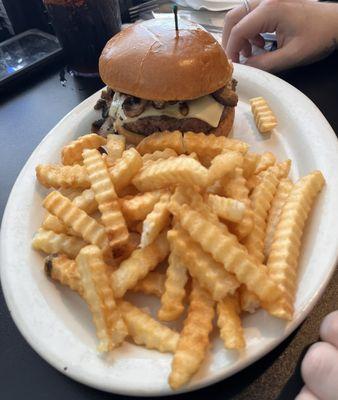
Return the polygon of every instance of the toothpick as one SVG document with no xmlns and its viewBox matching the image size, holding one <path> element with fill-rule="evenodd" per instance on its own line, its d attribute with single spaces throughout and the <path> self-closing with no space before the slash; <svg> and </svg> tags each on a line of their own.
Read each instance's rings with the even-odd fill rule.
<svg viewBox="0 0 338 400">
<path fill-rule="evenodd" d="M 177 34 L 179 30 L 178 25 L 178 9 L 177 5 L 174 5 L 173 8 L 174 15 L 175 21 L 175 28 Z"/>
</svg>

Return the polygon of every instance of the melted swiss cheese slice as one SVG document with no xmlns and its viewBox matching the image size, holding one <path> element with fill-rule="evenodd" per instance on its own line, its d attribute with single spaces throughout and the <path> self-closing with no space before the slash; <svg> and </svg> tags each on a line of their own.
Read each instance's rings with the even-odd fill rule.
<svg viewBox="0 0 338 400">
<path fill-rule="evenodd" d="M 224 107 L 224 106 L 217 102 L 210 94 L 197 99 L 186 102 L 189 108 L 189 113 L 185 116 L 182 115 L 179 110 L 179 103 L 170 105 L 168 102 L 163 109 L 156 109 L 149 103 L 143 113 L 136 117 L 127 117 L 124 113 L 122 107 L 123 102 L 126 96 L 117 92 L 115 94 L 110 108 L 109 115 L 115 119 L 121 118 L 121 122 L 126 123 L 133 122 L 141 118 L 157 116 L 166 116 L 178 119 L 191 118 L 196 118 L 203 121 L 216 128 L 219 124 Z"/>
</svg>

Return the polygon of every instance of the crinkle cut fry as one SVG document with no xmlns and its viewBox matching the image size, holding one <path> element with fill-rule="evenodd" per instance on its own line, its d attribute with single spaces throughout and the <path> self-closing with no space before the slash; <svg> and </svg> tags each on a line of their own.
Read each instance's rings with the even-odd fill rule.
<svg viewBox="0 0 338 400">
<path fill-rule="evenodd" d="M 75 260 L 69 258 L 64 254 L 54 253 L 45 258 L 45 271 L 48 276 L 53 279 L 75 291 L 83 297 L 83 289 Z M 150 272 L 144 279 L 138 282 L 136 286 L 132 288 L 132 291 L 147 294 L 154 295 L 158 297 L 161 297 L 164 291 L 164 287 L 165 275 L 158 272 Z M 114 269 L 111 265 L 107 265 L 107 272 L 110 277 Z"/>
<path fill-rule="evenodd" d="M 69 236 L 65 234 L 58 234 L 52 231 L 45 230 L 40 228 L 35 234 L 33 238 L 32 245 L 34 249 L 43 251 L 48 254 L 63 253 L 67 255 L 72 258 L 75 258 L 81 249 L 86 246 L 86 242 L 81 239 L 77 237 Z"/>
<path fill-rule="evenodd" d="M 271 204 L 271 208 L 270 208 L 268 217 L 267 222 L 266 232 L 264 246 L 264 253 L 266 260 L 270 253 L 271 246 L 276 228 L 279 221 L 281 212 L 286 201 L 293 186 L 292 182 L 286 178 L 281 180 L 279 184 L 274 198 Z"/>
<path fill-rule="evenodd" d="M 97 245 L 102 249 L 108 249 L 108 239 L 104 227 L 97 222 L 82 210 L 75 206 L 70 200 L 63 196 L 58 191 L 53 191 L 43 200 L 43 206 L 51 213 L 56 216 L 76 232 L 81 235 L 86 242 Z"/>
<path fill-rule="evenodd" d="M 171 197 L 171 203 L 176 203 L 181 205 L 186 203 L 191 208 L 198 212 L 206 219 L 219 228 L 225 235 L 229 236 L 233 245 L 238 247 L 247 253 L 245 246 L 238 242 L 238 238 L 234 234 L 230 233 L 226 225 L 220 222 L 216 214 L 212 212 L 212 211 L 204 201 L 202 195 L 194 190 L 192 187 L 178 185 L 174 193 Z"/>
<path fill-rule="evenodd" d="M 142 156 L 143 162 L 144 164 L 149 161 L 156 161 L 160 159 L 167 159 L 171 157 L 175 157 L 178 155 L 177 154 L 174 149 L 169 148 L 165 148 L 167 149 L 161 151 L 161 150 L 154 151 L 153 153 L 147 153 Z"/>
<path fill-rule="evenodd" d="M 45 262 L 45 271 L 48 276 L 75 291 L 81 296 L 83 296 L 83 290 L 76 264 L 75 260 L 70 259 L 63 254 L 53 254 L 46 257 Z"/>
<path fill-rule="evenodd" d="M 201 211 L 211 211 L 205 203 L 201 194 L 195 191 L 193 187 L 184 185 L 177 185 L 174 192 L 171 197 L 171 202 L 176 203 L 180 205 L 184 204 L 188 204 L 192 207 Z M 215 214 L 214 217 L 217 221 L 217 217 Z"/>
<path fill-rule="evenodd" d="M 107 234 L 110 242 L 110 246 L 114 249 L 118 248 L 126 244 L 129 238 L 129 233 L 123 216 L 120 207 L 115 189 L 109 175 L 107 167 L 98 150 L 94 149 L 89 150 L 87 149 L 83 151 L 84 166 L 85 165 L 98 206 L 101 213 L 101 220 L 106 229 Z"/>
<path fill-rule="evenodd" d="M 155 271 L 151 271 L 143 280 L 138 281 L 136 285 L 132 288 L 132 291 L 137 292 L 141 292 L 145 294 L 152 295 L 154 295 L 159 298 L 163 295 L 165 288 L 164 283 L 165 285 L 166 276 L 164 273 L 160 273 Z"/>
<path fill-rule="evenodd" d="M 288 159 L 284 161 L 277 164 L 277 165 L 279 169 L 279 176 L 277 176 L 281 179 L 287 178 L 289 174 L 291 167 L 292 162 L 290 161 L 292 160 Z"/>
<path fill-rule="evenodd" d="M 126 325 L 122 318 L 121 313 L 115 301 L 113 291 L 109 283 L 109 279 L 107 271 L 108 266 L 104 263 L 102 252 L 97 246 L 89 245 L 82 249 L 76 259 L 77 268 L 79 273 L 85 299 L 92 313 L 94 322 L 96 327 L 97 335 L 100 341 L 98 347 L 98 351 L 103 352 L 109 351 L 118 346 L 123 342 L 128 333 Z"/>
<path fill-rule="evenodd" d="M 96 201 L 94 192 L 90 189 L 88 189 L 83 191 L 80 195 L 75 197 L 72 201 L 75 206 L 83 210 L 88 214 L 92 214 L 93 213 L 98 209 L 98 205 Z"/>
<path fill-rule="evenodd" d="M 218 155 L 212 159 L 211 164 L 208 170 L 208 186 L 211 185 L 224 176 L 232 172 L 237 167 L 241 167 L 243 163 L 243 155 L 239 152 L 231 151 L 227 151 Z"/>
<path fill-rule="evenodd" d="M 126 301 L 120 300 L 118 303 L 125 322 L 127 326 L 129 334 L 135 343 L 139 345 L 143 345 L 149 349 L 155 349 L 161 352 L 169 352 L 173 353 L 176 349 L 179 338 L 179 334 L 154 319 L 147 313 L 143 311 Z"/>
<path fill-rule="evenodd" d="M 204 201 L 202 195 L 194 190 L 192 187 L 178 185 L 174 193 L 171 197 L 171 203 L 183 204 L 187 204 L 191 208 L 199 212 L 205 218 L 218 227 L 223 232 L 231 238 L 233 244 L 241 248 L 246 251 L 246 248 L 242 244 L 238 243 L 236 236 L 230 233 L 226 225 L 220 222 L 216 214 L 212 212 L 212 211 Z"/>
<path fill-rule="evenodd" d="M 246 312 L 253 313 L 259 308 L 261 304 L 259 299 L 253 292 L 249 291 L 245 285 L 241 285 L 239 289 L 239 296 L 240 306 L 242 310 Z"/>
<path fill-rule="evenodd" d="M 219 227 L 205 218 L 202 214 L 193 210 L 186 204 L 181 206 L 171 201 L 170 210 L 177 219 L 183 228 L 187 230 L 192 238 L 200 244 L 204 251 L 209 252 L 215 260 L 223 264 L 226 270 L 231 273 L 235 274 L 239 282 L 243 283 L 263 301 L 272 302 L 278 299 L 281 293 L 277 286 L 268 275 L 264 266 L 259 264 L 255 264 L 244 251 L 240 248 L 239 243 L 234 242 L 234 237 L 227 233 Z"/>
<path fill-rule="evenodd" d="M 200 157 L 206 157 L 212 159 L 225 150 L 230 150 L 238 152 L 245 154 L 249 148 L 248 144 L 239 140 L 228 138 L 224 136 L 217 136 L 213 134 L 196 133 L 192 132 L 188 132 L 184 134 L 184 142 L 185 152 L 189 154 L 194 152 Z"/>
<path fill-rule="evenodd" d="M 249 191 L 246 185 L 246 181 L 243 175 L 243 168 L 236 168 L 234 176 L 224 187 L 224 195 L 233 199 L 238 200 L 244 203 L 246 207 L 246 210 L 243 218 L 240 223 L 231 225 L 233 232 L 238 236 L 240 240 L 244 239 L 251 231 L 253 227 L 253 213 L 249 196 Z"/>
<path fill-rule="evenodd" d="M 229 179 L 230 179 L 230 176 L 225 176 L 215 182 L 211 185 L 209 185 L 206 189 L 206 193 L 221 195 L 223 195 L 224 192 L 223 189 L 225 185 L 222 183 L 225 182 Z"/>
<path fill-rule="evenodd" d="M 117 270 L 111 275 L 112 285 L 115 296 L 119 298 L 124 296 L 127 290 L 131 289 L 136 285 L 138 281 L 142 279 L 162 261 L 163 261 L 169 252 L 169 245 L 166 236 L 166 232 L 163 232 L 152 244 L 142 249 L 137 249 L 132 253 L 130 257 L 122 262 Z"/>
<path fill-rule="evenodd" d="M 94 133 L 91 133 L 86 135 L 78 137 L 77 139 L 64 146 L 61 153 L 61 157 L 63 165 L 72 165 L 78 162 L 82 161 L 82 151 L 85 149 L 96 149 L 106 144 L 106 139 L 103 137 Z"/>
<path fill-rule="evenodd" d="M 69 188 L 65 189 L 60 189 L 60 191 L 61 193 L 72 201 L 77 197 L 81 195 L 83 193 L 83 189 L 79 188 Z M 91 190 L 89 189 L 88 189 L 84 191 Z"/>
<path fill-rule="evenodd" d="M 188 269 L 191 276 L 199 282 L 201 286 L 207 290 L 215 301 L 219 301 L 229 294 L 234 294 L 239 285 L 239 283 L 235 276 L 224 269 L 223 265 L 215 261 L 209 253 L 204 252 L 200 245 L 192 239 L 186 231 L 179 227 L 168 231 L 168 239 L 172 248 L 177 254 Z"/>
<path fill-rule="evenodd" d="M 266 133 L 270 131 L 277 126 L 277 120 L 266 100 L 262 97 L 257 97 L 249 100 L 251 105 L 252 114 L 253 114 L 256 125 L 260 133 Z"/>
<path fill-rule="evenodd" d="M 176 188 L 174 193 L 171 197 L 171 203 L 176 203 L 180 205 L 187 204 L 191 207 L 198 211 L 202 214 L 208 219 L 217 224 L 224 226 L 219 221 L 216 214 L 215 215 L 205 202 L 201 194 L 195 191 L 193 187 L 189 186 L 178 185 Z"/>
<path fill-rule="evenodd" d="M 266 228 L 266 223 L 268 212 L 279 182 L 278 176 L 279 172 L 279 168 L 276 166 L 272 166 L 263 174 L 261 180 L 254 190 L 251 196 L 251 202 L 253 213 L 253 228 L 245 240 L 245 245 L 248 251 L 249 255 L 253 257 L 254 261 L 261 265 L 264 260 L 264 243 Z M 246 287 L 242 287 L 240 294 L 241 305 L 244 311 L 253 312 L 259 305 L 259 300 L 255 294 L 251 293 Z"/>
<path fill-rule="evenodd" d="M 79 208 L 83 209 L 87 214 L 91 214 L 97 210 L 97 203 L 93 191 L 90 189 L 86 189 L 72 200 L 72 203 Z M 71 229 L 67 227 L 59 218 L 49 213 L 48 212 L 42 224 L 42 228 L 46 230 L 51 230 L 57 233 L 63 233 L 76 236 L 79 235 Z"/>
<path fill-rule="evenodd" d="M 142 192 L 165 188 L 171 185 L 180 183 L 185 184 L 196 185 L 204 188 L 207 184 L 208 174 L 208 170 L 197 161 L 189 156 L 181 155 L 181 156 L 164 160 L 160 160 L 153 162 L 149 165 L 148 164 L 137 174 L 133 180 L 133 184 Z"/>
<path fill-rule="evenodd" d="M 42 223 L 41 228 L 48 231 L 53 231 L 54 233 L 61 234 L 67 234 L 71 235 L 70 230 L 59 218 L 49 213 L 47 213 Z"/>
<path fill-rule="evenodd" d="M 243 162 L 243 175 L 245 179 L 249 179 L 255 172 L 257 166 L 261 158 L 261 157 L 258 153 L 248 152 L 247 152 L 244 157 Z"/>
<path fill-rule="evenodd" d="M 133 147 L 123 152 L 122 157 L 117 160 L 109 169 L 110 176 L 115 188 L 116 188 L 117 193 L 121 193 L 131 182 L 133 178 L 141 168 L 143 164 L 143 161 L 141 156 Z"/>
<path fill-rule="evenodd" d="M 174 389 L 178 389 L 190 380 L 190 379 L 198 370 L 202 363 L 209 345 L 209 335 L 212 329 L 212 322 L 214 315 L 214 303 L 207 291 L 201 288 L 197 281 L 194 280 L 190 300 L 187 318 L 184 322 L 184 326 L 179 339 L 172 363 L 172 370 L 169 377 L 169 384 Z"/>
<path fill-rule="evenodd" d="M 159 200 L 155 205 L 153 209 L 147 216 L 143 223 L 142 235 L 141 236 L 140 247 L 143 248 L 147 246 L 153 242 L 159 234 L 168 224 L 170 220 L 170 214 L 168 208 L 170 197 L 170 192 L 163 194 Z"/>
<path fill-rule="evenodd" d="M 161 299 L 161 306 L 158 312 L 158 319 L 165 321 L 172 321 L 177 319 L 184 311 L 184 300 L 186 293 L 185 288 L 188 278 L 187 268 L 171 246 L 171 250 L 168 261 L 168 267 L 166 272 L 165 289 Z"/>
<path fill-rule="evenodd" d="M 41 164 L 36 167 L 36 176 L 38 180 L 44 187 L 48 188 L 61 189 L 74 188 L 86 189 L 90 187 L 90 183 L 85 169 L 83 166 L 77 165 L 68 166 L 58 165 L 45 164 Z"/>
<path fill-rule="evenodd" d="M 177 237 L 176 247 L 178 252 L 183 240 L 190 242 L 188 247 L 186 242 L 182 245 L 184 246 L 181 256 L 185 261 L 191 275 L 199 280 L 200 284 L 204 285 L 212 295 L 215 300 L 218 301 L 230 293 L 233 294 L 235 290 L 239 287 L 239 283 L 235 276 L 224 269 L 222 264 L 217 263 L 212 257 L 205 253 L 199 245 L 193 242 L 189 235 L 183 238 L 184 230 L 181 229 L 181 235 Z M 232 245 L 240 248 L 247 253 L 246 248 L 238 242 L 236 237 L 230 233 L 225 225 L 220 223 L 215 215 L 211 213 L 207 206 L 203 201 L 201 195 L 195 192 L 190 188 L 185 188 L 178 186 L 172 198 L 172 202 L 176 202 L 179 204 L 188 204 L 203 215 L 208 220 L 219 228 L 230 238 Z M 251 293 L 245 288 L 245 290 L 241 298 L 243 297 L 243 303 L 247 308 L 244 310 L 252 312 L 252 307 L 259 303 L 257 296 Z M 188 252 L 187 248 L 191 249 Z"/>
<path fill-rule="evenodd" d="M 244 242 L 249 254 L 254 260 L 256 262 L 260 264 L 264 261 L 264 242 L 266 235 L 266 230 L 268 213 L 279 183 L 279 178 L 280 170 L 278 165 L 273 165 L 265 171 L 261 172 L 259 182 L 252 192 L 251 201 L 254 218 L 254 225 L 252 230 L 246 238 Z M 259 307 L 260 303 L 258 297 L 253 293 L 249 291 L 247 287 L 243 285 L 240 291 L 240 301 L 242 310 L 252 313 Z M 275 161 L 274 157 L 270 160 L 273 162 Z"/>
<path fill-rule="evenodd" d="M 153 209 L 155 205 L 166 191 L 165 189 L 159 189 L 161 190 L 156 190 L 139 194 L 130 198 L 124 198 L 120 199 L 122 211 L 126 218 L 130 221 L 140 221 L 144 220 L 147 216 Z"/>
<path fill-rule="evenodd" d="M 138 145 L 136 148 L 138 152 L 142 155 L 148 153 L 152 153 L 158 150 L 163 151 L 169 148 L 173 149 L 178 155 L 184 153 L 184 149 L 182 133 L 179 131 L 168 132 L 170 131 L 165 131 L 163 132 L 157 132 L 144 138 Z"/>
<path fill-rule="evenodd" d="M 240 350 L 246 347 L 245 340 L 240 315 L 240 308 L 237 296 L 227 296 L 222 300 L 218 302 L 217 307 L 217 312 L 218 316 L 217 320 L 217 324 L 220 330 L 220 335 L 224 343 L 225 348 L 230 349 L 235 349 Z"/>
<path fill-rule="evenodd" d="M 261 181 L 262 177 L 261 178 L 261 174 L 254 174 L 246 181 L 246 185 L 248 189 L 250 194 L 253 192 L 253 191 L 258 185 Z"/>
<path fill-rule="evenodd" d="M 251 202 L 254 215 L 254 226 L 250 234 L 246 237 L 245 244 L 248 250 L 249 254 L 253 256 L 257 263 L 262 263 L 264 260 L 264 242 L 266 230 L 266 225 L 268 213 L 279 183 L 278 175 L 279 171 L 278 167 L 272 166 L 263 175 L 261 181 L 254 190 L 251 196 Z"/>
<path fill-rule="evenodd" d="M 291 160 L 286 160 L 280 163 L 276 164 L 274 162 L 275 159 L 273 153 L 264 153 L 262 157 L 263 161 L 260 168 L 257 169 L 258 173 L 255 172 L 254 174 L 250 176 L 246 183 L 248 189 L 251 194 L 255 188 L 259 185 L 266 170 L 274 165 L 279 170 L 278 174 L 278 178 L 281 179 L 285 178 L 288 176 L 291 166 Z M 269 155 L 265 156 L 267 154 L 271 154 L 273 158 L 269 160 Z M 264 155 L 267 159 L 264 160 Z"/>
<path fill-rule="evenodd" d="M 215 214 L 219 217 L 226 220 L 239 223 L 244 217 L 246 207 L 244 203 L 240 201 L 233 199 L 213 194 L 209 194 L 207 200 L 208 205 Z"/>
<path fill-rule="evenodd" d="M 316 196 L 321 190 L 325 183 L 324 177 L 319 170 L 314 172 L 300 179 L 293 187 L 282 210 L 279 222 L 275 232 L 267 265 L 270 277 L 277 283 L 282 290 L 282 296 L 276 303 L 272 304 L 264 305 L 272 315 L 285 319 L 292 319 L 293 313 L 293 306 L 297 284 L 297 271 L 301 240 L 305 224 Z"/>
<path fill-rule="evenodd" d="M 276 158 L 273 153 L 269 152 L 264 152 L 260 157 L 259 161 L 256 168 L 254 172 L 256 175 L 262 172 L 267 170 L 269 167 L 273 166 L 276 162 Z"/>
<path fill-rule="evenodd" d="M 108 134 L 107 137 L 106 150 L 107 148 L 107 162 L 108 164 L 112 164 L 117 160 L 122 157 L 122 155 L 125 149 L 126 140 L 124 136 L 115 134 Z"/>
</svg>

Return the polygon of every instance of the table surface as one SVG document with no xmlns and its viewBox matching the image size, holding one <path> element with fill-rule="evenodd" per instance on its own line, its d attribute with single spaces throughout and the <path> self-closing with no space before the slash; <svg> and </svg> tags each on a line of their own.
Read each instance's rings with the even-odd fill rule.
<svg viewBox="0 0 338 400">
<path fill-rule="evenodd" d="M 60 81 L 61 62 L 48 67 L 42 72 L 21 82 L 18 86 L 0 94 L 0 157 L 1 161 L 0 176 L 0 216 L 2 215 L 11 189 L 17 176 L 30 154 L 45 135 L 67 112 L 101 87 L 102 83 L 98 80 L 75 79 L 67 73 L 65 86 Z M 186 395 L 177 395 L 179 399 L 201 398 L 248 400 L 291 400 L 296 396 L 302 385 L 299 369 L 300 360 L 308 346 L 318 339 L 318 328 L 321 320 L 328 313 L 338 308 L 337 288 L 338 280 L 338 271 L 336 271 L 325 293 L 310 315 L 300 327 L 276 349 L 256 363 L 230 378 L 212 386 Z M 31 349 L 15 327 L 0 290 L 0 367 L 1 399 L 12 400 L 26 398 L 37 400 L 44 399 L 122 399 L 122 397 L 101 392 L 84 386 L 66 377 L 51 367 Z M 326 59 L 313 65 L 282 73 L 281 77 L 302 91 L 316 104 L 326 117 L 336 132 L 338 132 L 338 115 L 337 110 L 338 98 L 338 52 Z"/>
</svg>

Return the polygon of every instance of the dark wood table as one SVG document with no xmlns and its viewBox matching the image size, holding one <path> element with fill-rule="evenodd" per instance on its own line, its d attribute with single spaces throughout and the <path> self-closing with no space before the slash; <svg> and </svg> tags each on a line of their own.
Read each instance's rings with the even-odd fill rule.
<svg viewBox="0 0 338 400">
<path fill-rule="evenodd" d="M 59 74 L 63 65 L 57 64 L 20 84 L 15 88 L 0 94 L 0 158 L 1 162 L 0 175 L 0 212 L 2 216 L 10 190 L 20 170 L 35 147 L 54 125 L 75 106 L 103 85 L 99 80 L 76 79 L 66 74 L 67 82 L 62 87 Z M 304 323 L 287 339 L 273 351 L 259 361 L 232 377 L 205 389 L 184 395 L 177 395 L 179 399 L 192 399 L 281 400 L 292 400 L 301 388 L 302 384 L 299 371 L 300 360 L 308 346 L 318 339 L 318 330 L 320 322 L 326 314 L 338 308 L 337 286 L 338 282 L 337 270 L 324 295 Z M 51 367 L 30 348 L 13 323 L 0 291 L 0 396 L 1 400 L 32 399 L 37 400 L 82 399 L 122 399 L 122 397 L 101 392 L 82 385 L 66 377 Z M 338 133 L 338 52 L 327 59 L 313 65 L 301 68 L 281 74 L 282 78 L 294 85 L 314 101 L 331 124 L 334 130 Z"/>
</svg>

